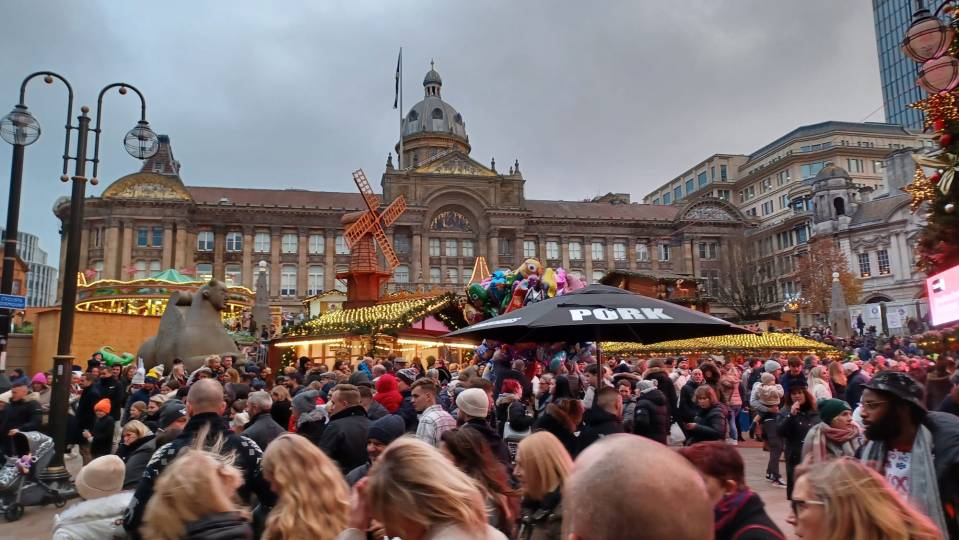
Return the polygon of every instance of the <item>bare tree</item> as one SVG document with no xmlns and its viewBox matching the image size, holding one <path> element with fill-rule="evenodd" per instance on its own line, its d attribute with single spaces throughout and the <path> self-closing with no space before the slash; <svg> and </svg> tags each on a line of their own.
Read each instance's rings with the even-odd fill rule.
<svg viewBox="0 0 959 540">
<path fill-rule="evenodd" d="M 856 304 L 862 289 L 861 281 L 849 270 L 848 262 L 843 252 L 831 238 L 822 238 L 810 241 L 808 253 L 799 259 L 797 267 L 799 273 L 803 299 L 808 301 L 810 312 L 820 314 L 828 314 L 830 310 L 832 293 L 832 274 L 837 271 L 840 275 L 839 280 L 842 285 L 845 299 L 848 305 Z"/>
<path fill-rule="evenodd" d="M 720 302 L 733 310 L 740 320 L 758 320 L 775 305 L 775 300 L 767 293 L 766 282 L 771 276 L 767 276 L 761 265 L 746 263 L 755 259 L 753 245 L 749 240 L 742 236 L 729 238 L 721 247 L 720 260 L 720 276 L 715 288 L 715 296 Z"/>
</svg>

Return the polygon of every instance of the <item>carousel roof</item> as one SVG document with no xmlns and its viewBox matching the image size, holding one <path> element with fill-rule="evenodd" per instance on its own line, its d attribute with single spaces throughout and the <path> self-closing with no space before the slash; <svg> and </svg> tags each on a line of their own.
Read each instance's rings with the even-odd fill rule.
<svg viewBox="0 0 959 540">
<path fill-rule="evenodd" d="M 146 279 L 155 280 L 160 280 L 178 283 L 188 283 L 199 282 L 196 278 L 182 274 L 175 269 L 170 268 L 151 276 Z"/>
<path fill-rule="evenodd" d="M 610 354 L 652 354 L 661 353 L 684 354 L 764 351 L 776 351 L 786 353 L 810 353 L 817 352 L 826 353 L 839 352 L 833 346 L 794 334 L 784 333 L 762 333 L 756 334 L 727 335 L 667 341 L 645 345 L 637 343 L 617 342 L 601 343 L 601 351 Z"/>
<path fill-rule="evenodd" d="M 406 328 L 416 322 L 429 316 L 435 316 L 452 329 L 465 325 L 465 321 L 458 321 L 456 315 L 460 312 L 456 308 L 456 296 L 451 293 L 427 296 L 407 295 L 390 297 L 376 304 L 370 306 L 332 311 L 303 323 L 293 329 L 283 337 L 312 335 L 348 334 L 366 334 Z"/>
</svg>

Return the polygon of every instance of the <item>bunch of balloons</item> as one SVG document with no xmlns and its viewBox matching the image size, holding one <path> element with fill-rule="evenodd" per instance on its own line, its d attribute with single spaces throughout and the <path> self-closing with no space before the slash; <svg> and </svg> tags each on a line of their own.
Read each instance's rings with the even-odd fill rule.
<svg viewBox="0 0 959 540">
<path fill-rule="evenodd" d="M 467 300 L 463 307 L 464 316 L 469 324 L 474 324 L 489 318 L 518 309 L 530 304 L 567 293 L 585 286 L 582 280 L 560 268 L 545 268 L 539 260 L 530 257 L 516 271 L 508 270 L 498 270 L 483 282 L 470 284 L 466 290 Z"/>
</svg>

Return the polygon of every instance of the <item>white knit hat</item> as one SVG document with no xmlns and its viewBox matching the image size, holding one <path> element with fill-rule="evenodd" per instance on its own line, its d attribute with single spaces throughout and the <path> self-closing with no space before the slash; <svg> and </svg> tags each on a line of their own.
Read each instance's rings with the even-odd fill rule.
<svg viewBox="0 0 959 540">
<path fill-rule="evenodd" d="M 125 466 L 121 458 L 115 455 L 107 455 L 92 460 L 80 470 L 75 479 L 75 484 L 77 492 L 83 499 L 87 500 L 110 496 L 122 491 L 125 471 Z"/>
<path fill-rule="evenodd" d="M 459 410 L 469 416 L 476 418 L 485 418 L 489 411 L 489 399 L 485 390 L 478 388 L 471 388 L 465 390 L 458 395 L 456 399 L 456 404 Z"/>
</svg>

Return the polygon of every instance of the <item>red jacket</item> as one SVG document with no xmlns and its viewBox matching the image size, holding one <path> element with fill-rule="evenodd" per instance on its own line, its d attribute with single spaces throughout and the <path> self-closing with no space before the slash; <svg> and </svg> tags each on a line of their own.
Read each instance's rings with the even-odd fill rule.
<svg viewBox="0 0 959 540">
<path fill-rule="evenodd" d="M 378 378 L 375 385 L 377 391 L 373 398 L 387 409 L 391 414 L 396 412 L 399 408 L 403 398 L 402 394 L 398 390 L 398 386 L 396 378 L 390 374 L 385 374 Z"/>
</svg>

